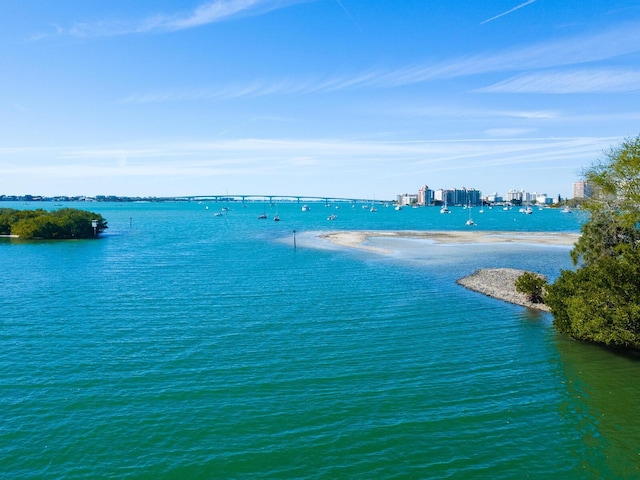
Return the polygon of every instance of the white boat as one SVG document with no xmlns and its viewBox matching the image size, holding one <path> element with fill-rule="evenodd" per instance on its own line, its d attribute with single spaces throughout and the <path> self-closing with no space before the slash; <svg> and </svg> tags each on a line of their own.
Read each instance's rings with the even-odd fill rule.
<svg viewBox="0 0 640 480">
<path fill-rule="evenodd" d="M 374 195 L 371 206 L 370 211 L 371 212 L 377 212 L 377 209 L 375 205 L 375 195 Z"/>
<path fill-rule="evenodd" d="M 305 204 L 305 205 L 302 206 L 302 211 L 305 212 L 309 211 L 310 210 L 309 206 Z"/>
<path fill-rule="evenodd" d="M 280 218 L 278 214 L 277 213 L 274 217 L 274 221 L 278 222 L 279 220 L 280 222 Z"/>
<path fill-rule="evenodd" d="M 396 211 L 398 211 L 402 210 L 402 207 L 399 205 L 398 204 L 395 208 Z"/>
<path fill-rule="evenodd" d="M 467 208 L 468 212 L 468 219 L 465 223 L 465 225 L 470 226 L 476 225 L 474 221 L 472 220 L 471 215 L 471 208 L 470 204 Z"/>
<path fill-rule="evenodd" d="M 337 215 L 333 214 L 329 215 L 326 219 L 330 221 L 335 220 L 337 219 Z"/>
<path fill-rule="evenodd" d="M 568 206 L 564 206 L 561 211 L 561 213 L 572 213 L 570 208 Z"/>
<path fill-rule="evenodd" d="M 264 213 L 260 215 L 256 218 L 261 219 L 266 219 L 267 217 L 266 213 Z"/>
</svg>

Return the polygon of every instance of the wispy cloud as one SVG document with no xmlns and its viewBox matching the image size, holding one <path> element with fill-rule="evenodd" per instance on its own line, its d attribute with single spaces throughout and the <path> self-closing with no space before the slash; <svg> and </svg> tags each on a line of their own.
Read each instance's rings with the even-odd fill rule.
<svg viewBox="0 0 640 480">
<path fill-rule="evenodd" d="M 527 47 L 521 47 L 494 53 L 488 53 L 459 58 L 437 64 L 409 66 L 374 75 L 361 76 L 358 83 L 362 85 L 397 86 L 417 83 L 429 80 L 444 79 L 495 72 L 519 71 L 582 64 L 606 60 L 621 56 L 640 52 L 640 24 L 632 23 L 610 30 L 596 34 L 584 35 L 535 44 Z"/>
<path fill-rule="evenodd" d="M 245 16 L 259 15 L 294 4 L 312 1 L 315 0 L 217 0 L 203 3 L 191 11 L 170 14 L 160 13 L 138 20 L 123 19 L 117 20 L 106 20 L 87 22 L 78 22 L 69 27 L 55 26 L 57 36 L 92 37 L 152 33 L 172 32 L 189 29 Z M 52 35 L 39 33 L 32 36 L 32 40 L 39 40 Z"/>
<path fill-rule="evenodd" d="M 490 129 L 485 131 L 485 134 L 490 137 L 504 138 L 517 137 L 527 134 L 529 134 L 534 130 L 526 128 L 497 128 L 495 129 Z"/>
<path fill-rule="evenodd" d="M 390 113 L 406 116 L 426 117 L 449 118 L 510 118 L 534 120 L 547 120 L 559 118 L 563 115 L 560 112 L 551 110 L 504 110 L 488 109 L 460 108 L 452 105 L 448 105 L 444 107 L 433 107 L 431 106 L 422 108 L 413 106 L 408 108 L 394 108 Z"/>
<path fill-rule="evenodd" d="M 621 141 L 616 137 L 513 137 L 521 131 L 486 131 L 483 138 L 452 138 L 423 141 L 374 140 L 333 138 L 281 139 L 221 139 L 187 142 L 164 142 L 156 140 L 126 145 L 101 145 L 82 147 L 0 148 L 0 176 L 18 192 L 32 190 L 36 184 L 52 185 L 68 194 L 76 194 L 62 187 L 90 186 L 90 190 L 80 190 L 80 194 L 111 192 L 115 194 L 145 195 L 144 186 L 155 185 L 156 191 L 186 194 L 221 192 L 227 188 L 232 193 L 270 193 L 286 194 L 367 196 L 373 192 L 404 191 L 408 178 L 428 178 L 438 187 L 464 184 L 478 188 L 504 191 L 512 187 L 545 188 L 560 191 L 565 187 L 566 179 L 550 185 L 549 172 L 563 169 L 567 175 L 576 174 L 588 163 L 595 160 L 611 145 Z M 357 174 L 359 187 L 351 182 L 347 187 L 335 181 L 337 177 L 352 177 Z M 399 170 L 388 165 L 403 165 Z M 514 178 L 523 183 L 513 185 Z"/>
<path fill-rule="evenodd" d="M 529 0 L 509 10 L 483 21 L 479 24 L 482 25 L 488 23 L 514 12 L 535 2 L 537 0 Z"/>
<path fill-rule="evenodd" d="M 255 167 L 265 164 L 265 160 L 271 160 L 273 168 L 284 169 L 292 163 L 312 166 L 332 164 L 339 168 L 347 158 L 351 164 L 361 162 L 409 162 L 414 165 L 447 162 L 453 159 L 474 158 L 500 158 L 508 164 L 533 161 L 544 163 L 546 155 L 540 152 L 554 152 L 566 158 L 581 157 L 583 162 L 585 152 L 596 154 L 619 139 L 606 137 L 530 138 L 513 139 L 512 135 L 524 132 L 506 130 L 498 137 L 495 130 L 492 137 L 482 138 L 436 140 L 394 141 L 347 140 L 336 138 L 298 139 L 259 139 L 251 138 L 227 140 L 223 139 L 201 141 L 169 143 L 153 142 L 146 144 L 122 146 L 15 148 L 0 148 L 0 175 L 70 165 L 100 171 L 105 169 L 130 170 L 134 174 L 143 170 L 153 176 L 153 169 L 160 167 L 173 168 L 187 175 L 204 171 L 235 170 L 247 172 L 247 167 Z M 41 160 L 25 162 L 15 160 L 26 154 Z"/>
<path fill-rule="evenodd" d="M 205 88 L 175 89 L 133 94 L 123 99 L 123 103 L 149 103 L 211 99 L 224 99 L 287 94 L 303 94 L 340 91 L 358 88 L 395 88 L 432 81 L 492 73 L 515 72 L 547 69 L 601 62 L 640 52 L 640 23 L 630 23 L 598 34 L 582 35 L 501 51 L 457 58 L 446 62 L 410 65 L 393 69 L 373 70 L 346 75 L 326 78 L 295 78 L 271 80 L 265 79 L 223 86 L 213 86 Z M 632 75 L 626 75 L 627 81 L 620 80 L 616 91 L 623 91 L 626 85 L 633 85 Z M 505 82 L 504 91 L 508 88 Z"/>
<path fill-rule="evenodd" d="M 508 79 L 478 90 L 479 92 L 492 93 L 535 93 L 554 94 L 605 93 L 640 92 L 640 71 L 621 69 L 591 69 L 589 70 L 549 71 L 527 74 Z"/>
</svg>

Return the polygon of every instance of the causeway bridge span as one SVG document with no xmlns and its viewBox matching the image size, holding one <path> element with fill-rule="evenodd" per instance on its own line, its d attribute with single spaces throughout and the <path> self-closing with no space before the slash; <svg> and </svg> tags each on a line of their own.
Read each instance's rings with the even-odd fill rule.
<svg viewBox="0 0 640 480">
<path fill-rule="evenodd" d="M 319 202 L 332 203 L 340 202 L 345 203 L 369 203 L 373 202 L 377 204 L 392 203 L 392 200 L 376 199 L 349 198 L 343 197 L 319 196 L 271 195 L 263 195 L 247 194 L 235 195 L 226 194 L 222 195 L 199 195 L 175 197 L 176 200 L 189 201 L 237 202 L 252 202 L 267 201 L 270 203 L 280 202 L 303 203 Z"/>
</svg>

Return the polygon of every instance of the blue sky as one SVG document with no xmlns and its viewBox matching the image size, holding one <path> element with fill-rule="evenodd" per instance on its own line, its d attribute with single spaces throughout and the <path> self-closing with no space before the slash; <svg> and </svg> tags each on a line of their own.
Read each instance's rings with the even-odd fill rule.
<svg viewBox="0 0 640 480">
<path fill-rule="evenodd" d="M 582 169 L 601 159 L 606 149 L 640 133 L 640 5 L 637 1 L 501 0 L 465 2 L 448 0 L 155 0 L 65 1 L 3 0 L 0 18 L 0 194 L 89 195 L 152 195 L 258 194 L 328 196 L 389 199 L 427 184 L 430 188 L 474 187 L 486 194 L 516 189 L 569 197 Z"/>
</svg>

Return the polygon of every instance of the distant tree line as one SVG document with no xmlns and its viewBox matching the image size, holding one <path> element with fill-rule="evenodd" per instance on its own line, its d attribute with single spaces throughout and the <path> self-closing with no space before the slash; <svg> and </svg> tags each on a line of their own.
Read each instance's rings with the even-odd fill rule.
<svg viewBox="0 0 640 480">
<path fill-rule="evenodd" d="M 106 220 L 99 214 L 84 210 L 69 208 L 65 208 L 50 212 L 42 209 L 28 210 L 7 209 L 3 208 L 0 211 L 0 235 L 16 235 L 23 239 L 74 239 L 91 238 L 101 233 L 108 228 Z"/>
</svg>

